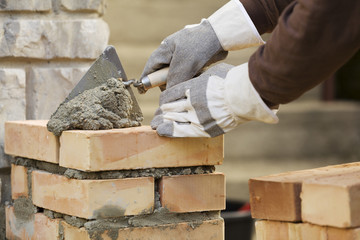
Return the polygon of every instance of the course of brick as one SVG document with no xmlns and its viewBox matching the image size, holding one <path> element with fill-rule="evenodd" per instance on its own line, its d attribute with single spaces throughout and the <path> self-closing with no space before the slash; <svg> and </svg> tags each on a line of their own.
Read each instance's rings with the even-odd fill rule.
<svg viewBox="0 0 360 240">
<path fill-rule="evenodd" d="M 225 208 L 225 176 L 215 171 L 214 165 L 223 162 L 223 137 L 214 138 L 178 139 L 159 137 L 156 132 L 147 127 L 140 127 L 124 129 L 97 131 L 66 131 L 58 138 L 50 134 L 47 139 L 46 121 L 42 120 L 6 122 L 5 151 L 12 156 L 11 182 L 12 186 L 12 201 L 6 207 L 6 238 L 11 239 L 49 239 L 87 239 L 91 240 L 106 239 L 149 239 L 153 240 L 164 239 L 201 239 L 220 240 L 224 239 L 224 222 L 219 212 Z M 67 155 L 67 163 L 61 162 L 62 154 Z M 106 165 L 106 171 L 97 169 L 101 164 Z M 53 156 L 59 156 L 59 161 L 49 161 Z M 86 169 L 80 162 L 90 164 Z M 79 167 L 68 168 L 69 163 Z"/>
<path fill-rule="evenodd" d="M 256 232 L 258 240 L 273 240 L 277 239 L 292 240 L 333 240 L 337 239 L 348 240 L 356 240 L 360 239 L 360 223 L 359 219 L 360 213 L 360 183 L 359 179 L 360 175 L 360 162 L 353 162 L 353 163 L 329 166 L 320 168 L 289 172 L 261 177 L 255 178 L 249 180 L 251 210 L 253 218 L 264 219 L 256 223 Z"/>
<path fill-rule="evenodd" d="M 308 223 L 296 223 L 288 222 L 272 221 L 260 220 L 255 223 L 257 238 L 257 240 L 322 240 L 358 240 L 360 235 L 360 228 L 339 228 L 323 226 L 316 225 Z"/>
</svg>

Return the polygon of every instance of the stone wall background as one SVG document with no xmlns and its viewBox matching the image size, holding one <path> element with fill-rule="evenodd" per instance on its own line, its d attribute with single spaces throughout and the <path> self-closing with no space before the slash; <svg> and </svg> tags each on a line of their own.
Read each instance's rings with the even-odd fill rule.
<svg viewBox="0 0 360 240">
<path fill-rule="evenodd" d="M 87 70 L 93 61 L 98 57 L 108 44 L 109 34 L 108 24 L 102 19 L 106 5 L 105 0 L 16 0 L 1 0 L 0 5 L 0 182 L 2 182 L 1 197 L 1 205 L 10 199 L 10 169 L 9 158 L 5 156 L 3 148 L 4 142 L 4 122 L 11 120 L 40 119 L 48 119 Z M 3 207 L 1 207 L 0 216 L 0 239 L 4 239 L 4 226 Z"/>
</svg>

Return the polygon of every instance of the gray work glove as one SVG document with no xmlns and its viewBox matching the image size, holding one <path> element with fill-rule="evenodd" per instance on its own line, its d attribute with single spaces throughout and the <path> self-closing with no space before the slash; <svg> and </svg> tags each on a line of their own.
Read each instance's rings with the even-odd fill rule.
<svg viewBox="0 0 360 240">
<path fill-rule="evenodd" d="M 167 79 L 167 89 L 177 84 L 190 79 L 197 75 L 203 67 L 226 58 L 228 52 L 224 51 L 211 25 L 208 20 L 203 19 L 200 24 L 188 26 L 181 30 L 167 37 L 155 51 L 151 55 L 146 64 L 142 74 L 141 79 L 147 75 L 158 70 L 169 66 L 169 71 Z"/>
<path fill-rule="evenodd" d="M 253 87 L 248 77 L 248 70 L 247 63 L 236 67 L 222 63 L 210 68 L 198 77 L 176 85 L 162 92 L 160 96 L 160 105 L 151 123 L 151 127 L 157 130 L 158 135 L 172 137 L 215 137 L 231 130 L 238 126 L 239 124 L 253 120 L 261 121 L 267 123 L 277 123 L 278 119 L 274 112 L 267 107 L 259 95 Z"/>
</svg>

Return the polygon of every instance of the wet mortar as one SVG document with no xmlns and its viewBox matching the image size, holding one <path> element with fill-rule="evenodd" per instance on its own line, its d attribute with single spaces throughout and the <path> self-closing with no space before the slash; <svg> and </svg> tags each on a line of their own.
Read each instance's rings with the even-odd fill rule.
<svg viewBox="0 0 360 240">
<path fill-rule="evenodd" d="M 134 102 L 130 93 L 126 88 L 122 81 L 114 78 L 110 78 L 103 84 L 95 88 L 83 92 L 69 101 L 62 103 L 51 117 L 47 125 L 48 130 L 58 137 L 64 130 L 101 130 L 117 128 L 122 128 L 140 126 L 143 119 L 142 113 L 138 107 L 134 107 Z"/>
</svg>

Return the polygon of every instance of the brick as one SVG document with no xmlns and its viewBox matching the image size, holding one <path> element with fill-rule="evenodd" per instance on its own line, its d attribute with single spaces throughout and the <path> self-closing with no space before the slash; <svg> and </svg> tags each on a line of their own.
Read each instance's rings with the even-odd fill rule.
<svg viewBox="0 0 360 240">
<path fill-rule="evenodd" d="M 51 10 L 52 5 L 51 4 L 51 0 L 23 0 L 19 1 L 1 1 L 0 6 L 0 12 L 5 11 L 47 11 Z"/>
<path fill-rule="evenodd" d="M 130 239 L 153 240 L 182 240 L 186 239 L 197 240 L 224 240 L 224 223 L 223 219 L 216 219 L 214 220 L 209 220 L 203 221 L 195 227 L 190 223 L 186 222 L 174 224 L 163 224 L 152 227 L 142 227 L 120 228 L 117 235 L 117 238 L 114 239 L 114 230 L 106 230 L 98 234 L 101 235 L 101 239 L 126 240 Z M 89 234 L 87 232 L 84 228 L 77 228 L 69 225 L 69 224 L 62 222 L 64 236 L 64 240 L 80 239 L 83 240 L 90 240 Z M 112 234 L 108 233 L 111 231 Z"/>
<path fill-rule="evenodd" d="M 105 13 L 104 12 L 105 6 L 105 1 L 103 0 L 80 0 L 76 1 L 70 0 L 61 0 L 61 4 L 64 9 L 68 11 L 84 11 L 97 12 L 101 14 Z"/>
<path fill-rule="evenodd" d="M 90 240 L 90 237 L 88 233 L 84 227 L 78 228 L 70 225 L 65 222 L 61 222 L 62 229 L 63 235 L 63 240 Z"/>
<path fill-rule="evenodd" d="M 269 221 L 261 220 L 260 220 L 255 222 L 256 238 L 258 240 L 289 240 L 288 224 L 290 223 L 286 222 Z"/>
<path fill-rule="evenodd" d="M 57 175 L 42 171 L 32 171 L 32 193 L 33 203 L 37 206 L 58 212 L 87 219 L 105 218 L 144 214 L 152 213 L 154 206 L 154 179 L 150 177 L 118 179 L 94 180 L 87 180 L 69 179 L 61 175 Z"/>
<path fill-rule="evenodd" d="M 257 240 L 341 240 L 360 240 L 360 228 L 355 228 L 345 229 L 330 227 L 320 226 L 307 223 L 294 223 L 286 222 L 272 221 L 260 220 L 255 223 L 256 232 Z"/>
<path fill-rule="evenodd" d="M 55 239 L 60 239 L 60 235 L 59 230 L 60 220 L 58 219 L 51 219 L 41 213 L 36 213 L 35 216 L 34 233 L 35 239 L 50 239 L 48 240 Z"/>
<path fill-rule="evenodd" d="M 26 117 L 26 110 L 25 105 L 26 99 L 25 94 L 26 78 L 24 69 L 12 68 L 2 68 L 0 71 L 0 125 L 4 126 L 5 121 L 14 120 L 24 120 Z M 0 127 L 0 168 L 11 167 L 7 157 L 5 155 L 3 150 L 4 142 L 4 127 Z"/>
<path fill-rule="evenodd" d="M 300 196 L 303 181 L 319 176 L 330 176 L 336 174 L 347 172 L 352 172 L 360 169 L 360 163 L 357 162 L 353 163 L 329 166 L 321 168 L 288 172 L 261 177 L 253 178 L 249 180 L 249 186 L 251 210 L 252 216 L 253 218 L 273 220 L 284 221 L 301 221 L 301 201 Z"/>
<path fill-rule="evenodd" d="M 162 178 L 159 185 L 160 199 L 162 206 L 172 212 L 180 212 L 178 213 L 204 211 L 221 210 L 225 209 L 225 176 L 221 173 L 215 173 L 211 174 L 183 175 L 161 177 Z"/>
<path fill-rule="evenodd" d="M 221 164 L 223 160 L 223 136 L 212 138 L 171 138 L 161 137 L 153 130 L 148 126 L 120 129 L 89 131 L 82 130 L 80 131 L 67 131 L 63 132 L 60 138 L 61 145 L 60 152 L 60 160 L 59 164 L 64 167 L 72 168 L 87 171 L 114 170 L 147 168 L 176 167 L 207 165 L 214 165 Z"/>
<path fill-rule="evenodd" d="M 16 199 L 20 197 L 28 197 L 28 178 L 27 169 L 26 167 L 12 164 L 11 171 L 11 183 L 12 199 Z"/>
<path fill-rule="evenodd" d="M 40 240 L 44 239 L 51 240 L 56 240 L 60 239 L 59 228 L 60 221 L 57 219 L 51 219 L 47 217 L 41 213 L 37 213 L 27 219 L 22 216 L 17 216 L 14 211 L 14 207 L 10 206 L 5 206 L 6 216 L 6 238 L 10 240 L 20 239 L 35 240 Z"/>
<path fill-rule="evenodd" d="M 42 59 L 67 58 L 71 58 L 96 59 L 107 46 L 109 35 L 109 28 L 106 22 L 101 19 L 92 19 L 70 20 L 72 19 L 56 20 L 35 19 L 29 20 L 17 20 L 9 19 L 4 21 L 0 21 L 1 30 L 4 34 L 0 35 L 0 57 L 18 57 Z"/>
<path fill-rule="evenodd" d="M 25 121 L 10 121 L 5 123 L 5 152 L 10 155 L 18 156 L 38 160 L 54 163 L 59 163 L 59 139 L 46 129 L 47 120 L 27 120 Z"/>
<path fill-rule="evenodd" d="M 51 115 L 55 112 L 57 108 L 67 96 L 86 72 L 89 66 L 87 65 L 83 67 L 76 67 L 72 68 L 68 67 L 60 68 L 40 68 L 34 67 L 30 68 L 28 76 L 27 107 L 28 118 L 33 119 L 49 119 Z"/>
<path fill-rule="evenodd" d="M 350 173 L 337 174 L 332 176 L 318 177 L 310 180 L 304 181 L 301 195 L 302 219 L 308 222 L 320 225 L 324 225 L 342 228 L 355 227 L 360 227 L 360 170 L 357 171 Z"/>
</svg>

